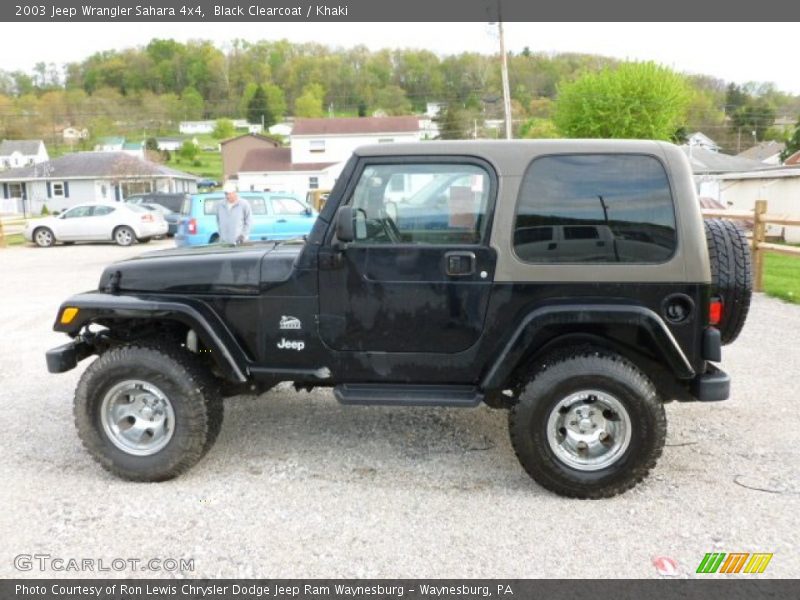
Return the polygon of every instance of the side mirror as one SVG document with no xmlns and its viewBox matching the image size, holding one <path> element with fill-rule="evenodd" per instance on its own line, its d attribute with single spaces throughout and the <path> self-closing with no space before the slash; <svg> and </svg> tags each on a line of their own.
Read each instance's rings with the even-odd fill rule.
<svg viewBox="0 0 800 600">
<path fill-rule="evenodd" d="M 306 206 L 305 211 L 306 216 L 311 216 L 312 214 L 312 210 L 310 206 Z"/>
<path fill-rule="evenodd" d="M 342 206 L 337 210 L 336 225 L 336 236 L 339 241 L 345 243 L 352 242 L 355 238 L 355 228 L 353 207 L 349 206 Z"/>
</svg>

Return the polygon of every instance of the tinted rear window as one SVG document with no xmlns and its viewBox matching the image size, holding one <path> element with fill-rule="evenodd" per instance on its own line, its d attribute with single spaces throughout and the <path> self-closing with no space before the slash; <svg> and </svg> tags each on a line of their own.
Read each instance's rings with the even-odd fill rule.
<svg viewBox="0 0 800 600">
<path fill-rule="evenodd" d="M 676 245 L 675 213 L 668 179 L 662 163 L 652 156 L 615 154 L 609 155 L 593 154 L 589 155 L 555 155 L 535 159 L 528 168 L 523 178 L 518 199 L 514 241 L 516 254 L 523 260 L 531 262 L 594 262 L 655 263 L 667 261 L 674 252 Z M 562 232 L 557 242 L 542 244 L 549 227 L 559 228 Z"/>
</svg>

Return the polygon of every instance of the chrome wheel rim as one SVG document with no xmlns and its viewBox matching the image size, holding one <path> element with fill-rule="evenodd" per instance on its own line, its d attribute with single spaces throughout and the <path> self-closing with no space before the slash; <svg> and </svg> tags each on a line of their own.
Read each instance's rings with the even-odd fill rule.
<svg viewBox="0 0 800 600">
<path fill-rule="evenodd" d="M 547 424 L 547 439 L 551 449 L 558 459 L 570 467 L 582 471 L 595 471 L 606 468 L 620 459 L 630 445 L 632 434 L 632 426 L 629 414 L 621 402 L 614 395 L 596 390 L 582 390 L 571 394 L 557 403 L 550 413 Z"/>
<path fill-rule="evenodd" d="M 175 427 L 175 417 L 173 408 L 167 396 L 156 386 L 141 380 L 125 380 L 115 385 L 106 393 L 101 406 L 101 420 L 105 434 L 116 447 L 130 455 L 145 456 L 157 453 L 167 445 L 173 436 Z"/>
<path fill-rule="evenodd" d="M 121 245 L 129 245 L 132 243 L 133 237 L 129 229 L 121 229 L 117 231 L 116 237 L 116 241 Z"/>
<path fill-rule="evenodd" d="M 52 244 L 52 234 L 47 230 L 40 230 L 36 232 L 36 240 L 39 245 L 44 246 L 48 246 Z"/>
</svg>

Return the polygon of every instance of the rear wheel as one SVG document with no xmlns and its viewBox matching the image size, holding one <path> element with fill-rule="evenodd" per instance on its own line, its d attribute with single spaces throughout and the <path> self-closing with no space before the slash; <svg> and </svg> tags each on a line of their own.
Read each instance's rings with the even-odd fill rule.
<svg viewBox="0 0 800 600">
<path fill-rule="evenodd" d="M 528 383 L 509 415 L 511 441 L 520 462 L 531 477 L 544 487 L 560 495 L 577 498 L 601 498 L 614 496 L 631 488 L 644 479 L 661 454 L 666 436 L 666 417 L 653 385 L 645 375 L 631 363 L 618 355 L 582 350 L 580 354 L 553 357 Z"/>
<path fill-rule="evenodd" d="M 74 413 L 79 436 L 89 453 L 106 469 L 123 478 L 138 481 L 161 481 L 175 477 L 193 466 L 212 446 L 221 428 L 224 407 L 216 384 L 193 354 L 170 343 L 154 342 L 116 347 L 103 354 L 86 369 L 76 390 Z"/>
<path fill-rule="evenodd" d="M 37 246 L 42 247 L 49 247 L 54 245 L 55 241 L 55 237 L 53 233 L 49 228 L 45 227 L 38 227 L 34 232 L 32 237 Z"/>
<path fill-rule="evenodd" d="M 749 310 L 752 292 L 751 256 L 747 240 L 743 229 L 733 221 L 722 219 L 706 219 L 704 223 L 709 255 L 712 280 L 712 294 L 720 297 L 723 303 L 723 317 L 717 327 L 720 331 L 722 344 L 729 344 L 737 338 L 742 329 Z"/>
<path fill-rule="evenodd" d="M 210 237 L 209 244 L 214 244 L 218 243 L 220 239 L 219 235 L 215 233 Z"/>
<path fill-rule="evenodd" d="M 120 226 L 115 229 L 113 234 L 114 240 L 118 245 L 123 246 L 128 246 L 132 245 L 135 240 L 135 233 L 130 227 L 126 226 Z"/>
</svg>

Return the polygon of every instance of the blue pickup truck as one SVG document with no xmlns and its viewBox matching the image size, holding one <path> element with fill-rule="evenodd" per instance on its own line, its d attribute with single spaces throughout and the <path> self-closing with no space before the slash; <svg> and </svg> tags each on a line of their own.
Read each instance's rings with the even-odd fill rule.
<svg viewBox="0 0 800 600">
<path fill-rule="evenodd" d="M 238 195 L 248 202 L 252 210 L 252 224 L 249 239 L 251 241 L 290 239 L 308 234 L 318 215 L 298 196 L 290 193 L 258 192 L 243 192 Z M 220 203 L 225 201 L 222 192 L 195 194 L 186 198 L 181 209 L 181 215 L 175 237 L 176 246 L 192 246 L 212 244 L 219 241 L 216 218 L 216 210 Z"/>
</svg>

